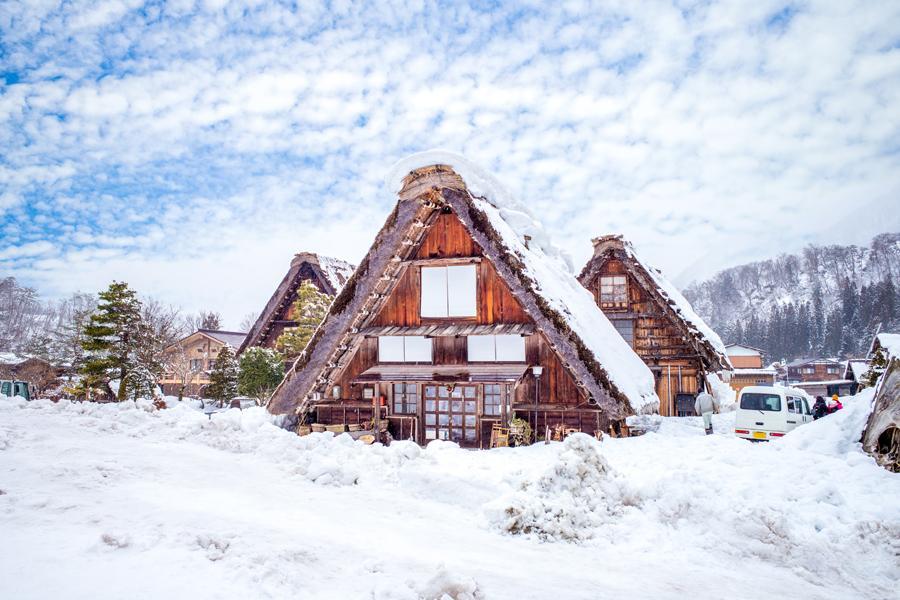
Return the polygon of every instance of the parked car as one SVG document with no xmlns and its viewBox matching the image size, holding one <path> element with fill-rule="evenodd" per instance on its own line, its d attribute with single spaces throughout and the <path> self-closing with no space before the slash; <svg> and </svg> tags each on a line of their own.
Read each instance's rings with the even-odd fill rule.
<svg viewBox="0 0 900 600">
<path fill-rule="evenodd" d="M 810 398 L 804 391 L 794 388 L 778 386 L 749 386 L 741 390 L 735 417 L 735 436 L 756 441 L 766 441 L 784 436 L 785 434 L 802 425 L 813 421 Z"/>
<path fill-rule="evenodd" d="M 27 400 L 31 400 L 31 387 L 26 381 L 4 380 L 0 380 L 0 397 L 9 397 L 20 396 Z"/>
</svg>

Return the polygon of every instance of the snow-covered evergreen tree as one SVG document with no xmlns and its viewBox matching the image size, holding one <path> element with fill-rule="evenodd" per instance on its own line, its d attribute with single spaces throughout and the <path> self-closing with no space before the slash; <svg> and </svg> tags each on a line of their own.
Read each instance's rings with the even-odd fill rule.
<svg viewBox="0 0 900 600">
<path fill-rule="evenodd" d="M 869 368 L 862 378 L 862 383 L 867 387 L 874 387 L 888 366 L 888 361 L 883 349 L 884 348 L 878 348 L 872 357 L 869 366 Z"/>
<path fill-rule="evenodd" d="M 238 395 L 239 366 L 232 347 L 226 344 L 219 352 L 209 376 L 210 382 L 207 388 L 206 395 L 217 402 L 220 407 Z"/>
<path fill-rule="evenodd" d="M 106 291 L 99 293 L 99 303 L 96 310 L 85 327 L 82 347 L 85 352 L 85 360 L 80 370 L 86 389 L 90 390 L 114 378 L 123 383 L 130 370 L 138 366 L 136 359 L 138 349 L 146 332 L 141 317 L 141 304 L 133 290 L 125 282 L 113 282 Z M 117 394 L 117 400 L 122 401 L 126 396 L 126 385 L 120 385 Z"/>
<path fill-rule="evenodd" d="M 156 396 L 157 384 L 155 375 L 146 367 L 142 365 L 137 365 L 129 371 L 124 380 L 124 385 L 120 385 L 120 389 L 124 388 L 124 399 L 135 400 L 142 398 L 151 400 Z"/>
<path fill-rule="evenodd" d="M 276 352 L 267 348 L 253 347 L 246 350 L 240 357 L 240 368 L 238 390 L 240 394 L 257 399 L 258 405 L 264 405 L 267 401 L 284 376 L 284 364 L 280 355 Z"/>
<path fill-rule="evenodd" d="M 332 299 L 329 295 L 321 293 L 315 285 L 308 281 L 304 281 L 300 286 L 297 293 L 297 298 L 292 307 L 291 317 L 298 325 L 285 330 L 276 342 L 276 348 L 282 355 L 286 361 L 290 361 L 297 357 L 304 349 L 315 331 L 326 315 Z"/>
</svg>

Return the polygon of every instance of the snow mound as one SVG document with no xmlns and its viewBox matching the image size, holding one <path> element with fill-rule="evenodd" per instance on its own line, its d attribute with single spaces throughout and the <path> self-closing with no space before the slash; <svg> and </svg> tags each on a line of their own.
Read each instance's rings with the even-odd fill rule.
<svg viewBox="0 0 900 600">
<path fill-rule="evenodd" d="M 844 409 L 796 429 L 776 443 L 780 446 L 793 449 L 811 451 L 819 454 L 840 457 L 852 452 L 857 453 L 861 452 L 861 438 L 873 406 L 875 389 L 869 388 L 856 395 L 842 400 Z"/>
<path fill-rule="evenodd" d="M 706 380 L 712 390 L 712 394 L 718 403 L 721 411 L 726 412 L 735 410 L 736 404 L 737 394 L 733 388 L 727 383 L 716 373 L 708 373 Z"/>
<path fill-rule="evenodd" d="M 478 584 L 473 578 L 450 571 L 445 565 L 441 564 L 436 567 L 434 575 L 422 583 L 408 579 L 403 586 L 398 586 L 395 581 L 389 580 L 376 586 L 372 594 L 373 600 L 481 600 L 485 597 L 481 591 Z"/>
<path fill-rule="evenodd" d="M 511 534 L 534 535 L 545 541 L 567 541 L 578 542 L 591 538 L 597 528 L 610 520 L 617 514 L 622 503 L 620 490 L 610 479 L 610 467 L 600 452 L 601 443 L 586 434 L 574 434 L 567 438 L 556 461 L 547 472 L 534 481 L 525 481 L 519 491 L 487 507 L 488 517 L 496 527 Z"/>
</svg>

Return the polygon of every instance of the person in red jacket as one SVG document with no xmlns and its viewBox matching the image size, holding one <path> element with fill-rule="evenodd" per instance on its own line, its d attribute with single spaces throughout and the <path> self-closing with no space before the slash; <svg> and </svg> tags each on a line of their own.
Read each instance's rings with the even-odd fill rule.
<svg viewBox="0 0 900 600">
<path fill-rule="evenodd" d="M 837 394 L 834 394 L 832 398 L 832 403 L 829 407 L 829 413 L 832 414 L 839 410 L 843 408 L 843 406 Z"/>
</svg>

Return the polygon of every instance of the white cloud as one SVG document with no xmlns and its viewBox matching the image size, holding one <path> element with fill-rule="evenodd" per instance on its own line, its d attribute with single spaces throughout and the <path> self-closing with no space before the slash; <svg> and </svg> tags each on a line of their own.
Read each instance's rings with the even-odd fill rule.
<svg viewBox="0 0 900 600">
<path fill-rule="evenodd" d="M 799 5 L 788 23 L 767 29 L 766 21 L 786 6 L 780 1 L 759 2 L 718 2 L 685 8 L 668 2 L 543 5 L 455 6 L 442 11 L 418 2 L 299 6 L 186 1 L 137 12 L 124 3 L 6 4 L 0 8 L 0 32 L 8 49 L 1 72 L 17 72 L 20 82 L 0 88 L 0 212 L 15 229 L 0 241 L 0 253 L 46 241 L 60 254 L 9 262 L 6 269 L 52 294 L 104 286 L 114 277 L 189 308 L 220 307 L 235 324 L 244 313 L 261 308 L 295 251 L 310 249 L 358 261 L 394 202 L 380 186 L 388 166 L 407 153 L 431 147 L 456 148 L 495 172 L 512 191 L 531 204 L 577 261 L 587 259 L 592 235 L 619 230 L 637 241 L 651 259 L 683 282 L 735 263 L 798 249 L 808 242 L 860 242 L 878 231 L 900 228 L 900 162 L 897 144 L 900 122 L 899 7 L 879 2 L 815 2 Z M 879 219 L 856 213 L 862 205 L 884 212 Z"/>
</svg>

